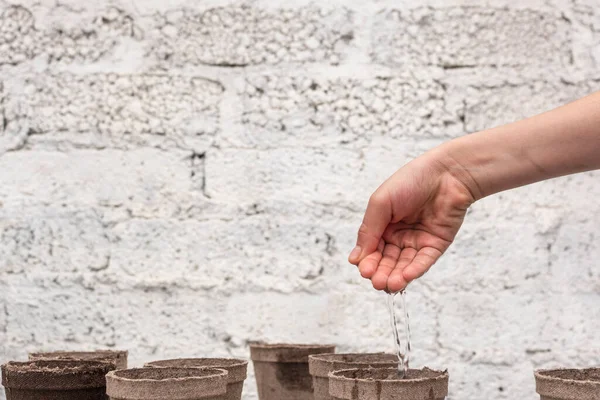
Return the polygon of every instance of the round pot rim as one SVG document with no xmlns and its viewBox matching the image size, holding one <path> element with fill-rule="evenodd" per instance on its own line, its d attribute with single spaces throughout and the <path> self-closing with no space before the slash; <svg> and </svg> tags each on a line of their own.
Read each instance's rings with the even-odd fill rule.
<svg viewBox="0 0 600 400">
<path fill-rule="evenodd" d="M 77 360 L 55 359 L 38 359 L 40 360 L 16 361 L 10 361 L 2 365 L 2 383 L 5 387 L 17 389 L 42 390 L 69 390 L 104 387 L 106 374 L 115 369 L 115 364 L 99 360 Z M 36 375 L 42 376 L 46 379 L 41 380 L 35 379 Z M 81 378 L 81 382 L 76 381 Z"/>
<path fill-rule="evenodd" d="M 249 344 L 252 362 L 296 363 L 308 363 L 308 359 L 309 355 L 313 354 L 330 353 L 335 351 L 335 345 L 331 344 L 310 344 L 288 343 L 274 343 L 254 342 Z"/>
<path fill-rule="evenodd" d="M 203 357 L 191 357 L 185 358 L 164 359 L 152 361 L 144 364 L 144 368 L 210 368 L 223 369 L 228 372 L 228 383 L 234 383 L 244 381 L 247 377 L 247 369 L 248 361 L 243 359 L 233 358 Z M 215 365 L 177 365 L 177 363 L 186 362 L 202 361 L 215 362 Z M 160 365 L 160 363 L 172 363 L 172 365 Z"/>
<path fill-rule="evenodd" d="M 555 376 L 547 375 L 549 373 L 563 371 L 577 371 L 596 370 L 600 372 L 600 367 L 590 367 L 588 368 L 561 368 L 543 369 L 539 369 L 534 372 L 535 377 L 543 381 L 561 382 L 565 383 L 566 382 L 572 383 L 573 382 L 580 384 L 592 385 L 600 387 L 600 381 L 596 380 L 588 380 L 565 378 Z"/>
<path fill-rule="evenodd" d="M 140 368 L 134 368 L 122 370 L 115 370 L 108 373 L 107 376 L 109 376 L 113 379 L 126 382 L 172 382 L 190 379 L 201 379 L 205 380 L 217 376 L 227 376 L 228 372 L 224 369 L 207 367 L 208 368 L 190 368 L 176 367 L 154 368 L 148 368 L 142 367 Z M 198 376 L 170 377 L 162 379 L 142 378 L 134 378 L 122 376 L 120 375 L 135 372 L 133 371 L 148 370 L 148 369 L 157 370 L 163 369 L 176 370 L 196 370 L 204 372 L 208 372 L 208 374 L 199 374 Z"/>
<path fill-rule="evenodd" d="M 164 368 L 136 368 L 112 371 L 106 375 L 107 386 L 106 391 L 107 395 L 112 398 L 156 400 L 164 398 L 166 392 L 171 400 L 190 399 L 197 399 L 200 391 L 203 397 L 219 396 L 225 394 L 227 390 L 227 370 L 218 368 L 183 368 L 168 367 Z M 162 372 L 166 374 L 166 378 L 132 377 L 127 375 L 146 371 L 155 374 Z M 184 372 L 185 375 L 177 376 L 178 371 Z"/>
<path fill-rule="evenodd" d="M 186 358 L 182 358 L 164 359 L 152 361 L 144 364 L 146 366 L 153 367 L 157 366 L 157 363 L 166 362 L 173 362 L 196 361 L 207 361 L 228 362 L 232 362 L 226 367 L 244 366 L 248 364 L 248 360 L 233 358 L 207 357 L 188 357 Z M 173 365 L 174 366 L 166 366 L 164 367 L 187 368 L 213 368 L 222 369 L 225 367 L 215 366 L 197 366 L 181 367 Z"/>
<path fill-rule="evenodd" d="M 566 378 L 549 375 L 549 373 L 563 371 L 580 371 L 593 370 L 600 371 L 600 368 L 556 368 L 552 369 L 541 369 L 534 372 L 536 387 L 536 392 L 541 396 L 559 399 L 598 400 L 598 393 L 600 390 L 600 381 L 595 380 L 577 379 Z"/>
<path fill-rule="evenodd" d="M 343 376 L 339 376 L 339 374 L 357 371 L 361 370 L 361 368 L 351 368 L 347 369 L 333 371 L 329 373 L 329 377 L 340 381 L 348 381 L 366 383 L 371 383 L 375 381 L 380 382 L 384 382 L 398 384 L 412 384 L 422 382 L 434 381 L 447 379 L 449 375 L 447 370 L 442 371 L 436 370 L 431 370 L 436 373 L 440 374 L 434 377 L 429 377 L 406 379 L 383 379 L 361 378 L 351 378 Z M 366 369 L 379 370 L 394 370 L 397 368 L 368 368 Z"/>
<path fill-rule="evenodd" d="M 425 398 L 438 399 L 447 397 L 448 391 L 449 374 L 447 370 L 442 371 L 425 368 L 411 370 L 424 372 L 429 371 L 436 374 L 432 376 L 407 379 L 378 379 L 377 376 L 369 378 L 349 377 L 343 376 L 343 374 L 351 375 L 359 371 L 379 372 L 384 377 L 391 372 L 397 372 L 397 367 L 387 368 L 354 368 L 332 371 L 329 375 L 329 394 L 336 398 L 364 400 L 374 398 L 380 398 L 384 400 L 406 398 Z"/>
<path fill-rule="evenodd" d="M 29 360 L 50 359 L 71 358 L 101 356 L 112 357 L 117 358 L 125 356 L 128 356 L 128 350 L 105 350 L 83 351 L 64 351 L 46 351 L 34 352 L 28 353 Z"/>
<path fill-rule="evenodd" d="M 309 371 L 311 375 L 326 378 L 328 378 L 330 372 L 345 369 L 358 369 L 371 367 L 374 368 L 381 368 L 392 367 L 398 364 L 398 356 L 393 354 L 382 352 L 374 353 L 326 353 L 309 355 Z M 343 360 L 343 358 L 348 356 L 358 358 L 355 360 Z M 383 356 L 390 357 L 390 360 L 381 359 L 377 359 L 377 356 Z M 371 361 L 363 359 L 362 358 L 373 357 Z"/>
<path fill-rule="evenodd" d="M 311 344 L 289 343 L 269 343 L 257 342 L 249 343 L 250 347 L 256 348 L 267 349 L 320 349 L 334 347 L 336 346 L 333 344 Z"/>
<path fill-rule="evenodd" d="M 13 373 L 44 372 L 53 375 L 62 375 L 66 373 L 80 372 L 84 370 L 85 367 L 91 367 L 92 370 L 104 370 L 111 364 L 104 361 L 98 360 L 77 360 L 55 359 L 41 360 L 15 361 L 10 361 L 2 365 L 3 370 Z M 32 367 L 27 369 L 22 369 L 25 367 Z"/>
</svg>

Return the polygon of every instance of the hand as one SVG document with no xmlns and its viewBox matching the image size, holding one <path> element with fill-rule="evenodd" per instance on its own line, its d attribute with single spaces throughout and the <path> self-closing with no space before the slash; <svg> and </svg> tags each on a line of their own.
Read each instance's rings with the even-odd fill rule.
<svg viewBox="0 0 600 400">
<path fill-rule="evenodd" d="M 440 158 L 428 153 L 414 160 L 399 170 L 380 186 L 371 197 L 361 226 L 358 232 L 357 245 L 350 255 L 349 262 L 358 266 L 362 277 L 371 279 L 374 289 L 396 292 L 404 289 L 408 283 L 424 274 L 450 246 L 462 223 L 468 207 L 475 201 L 475 197 L 466 182 L 462 182 L 459 174 L 453 174 L 450 167 L 439 161 Z"/>
</svg>

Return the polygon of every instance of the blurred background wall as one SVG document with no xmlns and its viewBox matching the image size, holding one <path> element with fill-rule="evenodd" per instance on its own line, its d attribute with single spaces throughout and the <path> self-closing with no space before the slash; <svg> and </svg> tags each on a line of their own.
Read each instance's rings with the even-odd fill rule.
<svg viewBox="0 0 600 400">
<path fill-rule="evenodd" d="M 107 348 L 129 349 L 131 365 L 163 357 L 214 355 L 248 357 L 247 340 L 334 342 L 340 351 L 384 351 L 393 349 L 385 295 L 374 291 L 346 261 L 370 194 L 382 181 L 411 158 L 448 139 L 529 116 L 600 89 L 600 2 L 589 0 L 557 1 L 449 1 L 335 0 L 324 2 L 104 0 L 0 1 L 0 362 L 23 358 L 32 350 Z M 450 368 L 452 399 L 535 399 L 533 368 L 593 365 L 600 357 L 597 334 L 600 330 L 599 173 L 588 173 L 543 183 L 487 198 L 473 207 L 454 246 L 424 279 L 409 286 L 407 295 L 413 334 L 413 365 Z M 256 399 L 252 374 L 246 384 L 246 399 Z"/>
</svg>

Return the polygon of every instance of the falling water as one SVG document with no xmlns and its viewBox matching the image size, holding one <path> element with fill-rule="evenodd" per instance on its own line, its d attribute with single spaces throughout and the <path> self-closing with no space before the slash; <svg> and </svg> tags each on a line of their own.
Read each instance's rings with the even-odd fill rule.
<svg viewBox="0 0 600 400">
<path fill-rule="evenodd" d="M 409 317 L 405 299 L 405 291 L 393 293 L 388 294 L 388 304 L 393 335 L 399 362 L 398 365 L 398 371 L 401 378 L 405 376 L 409 367 L 409 360 L 411 347 L 410 340 L 410 336 Z M 401 305 L 403 313 L 404 325 L 404 330 L 405 346 L 403 350 L 402 346 L 398 326 L 398 319 L 396 313 L 396 309 L 395 298 L 398 293 L 400 293 Z"/>
</svg>

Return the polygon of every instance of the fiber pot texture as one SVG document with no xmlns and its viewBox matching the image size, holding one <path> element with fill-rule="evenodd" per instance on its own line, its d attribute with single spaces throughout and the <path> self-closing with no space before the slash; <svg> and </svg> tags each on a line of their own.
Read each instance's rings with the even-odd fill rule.
<svg viewBox="0 0 600 400">
<path fill-rule="evenodd" d="M 106 362 L 73 360 L 38 360 L 23 362 L 12 362 L 2 365 L 2 385 L 5 386 L 6 400 L 106 400 L 106 386 L 105 375 L 115 369 L 115 365 Z"/>
<path fill-rule="evenodd" d="M 596 400 L 600 399 L 600 368 L 589 368 L 587 369 L 567 369 L 539 370 L 535 372 L 536 387 L 536 391 L 540 396 L 541 400 Z"/>
<path fill-rule="evenodd" d="M 398 365 L 398 356 L 396 355 L 381 353 L 366 353 L 364 354 L 329 354 L 313 355 L 309 356 L 309 371 L 313 378 L 314 396 L 314 400 L 330 400 L 334 398 L 329 395 L 329 373 L 334 371 L 347 369 L 360 368 L 377 368 L 394 367 Z"/>
<path fill-rule="evenodd" d="M 313 394 L 312 379 L 309 373 L 308 362 L 309 355 L 316 354 L 331 353 L 335 351 L 335 346 L 329 345 L 283 344 L 275 344 L 253 343 L 250 348 L 260 400 L 313 400 Z"/>
<path fill-rule="evenodd" d="M 106 377 L 106 392 L 111 400 L 221 400 L 227 389 L 227 371 L 223 369 L 209 368 L 138 368 L 136 369 L 118 370 L 110 372 Z"/>
<path fill-rule="evenodd" d="M 38 352 L 29 354 L 29 360 L 58 359 L 77 360 L 105 361 L 114 363 L 117 369 L 127 369 L 128 351 L 96 350 L 98 351 L 91 351 L 87 352 L 81 351 L 74 351 Z"/>
<path fill-rule="evenodd" d="M 399 379 L 397 368 L 381 368 L 379 369 L 353 369 L 330 372 L 330 394 L 333 399 L 349 400 L 443 400 L 448 395 L 448 372 L 436 371 L 426 368 L 419 370 L 411 369 L 405 378 Z"/>
<path fill-rule="evenodd" d="M 238 359 L 216 358 L 188 358 L 186 359 L 175 359 L 155 361 L 145 364 L 145 367 L 156 368 L 172 367 L 183 368 L 201 368 L 210 367 L 223 369 L 228 372 L 227 387 L 227 393 L 221 398 L 224 400 L 241 400 L 244 380 L 246 379 L 248 361 Z"/>
</svg>

